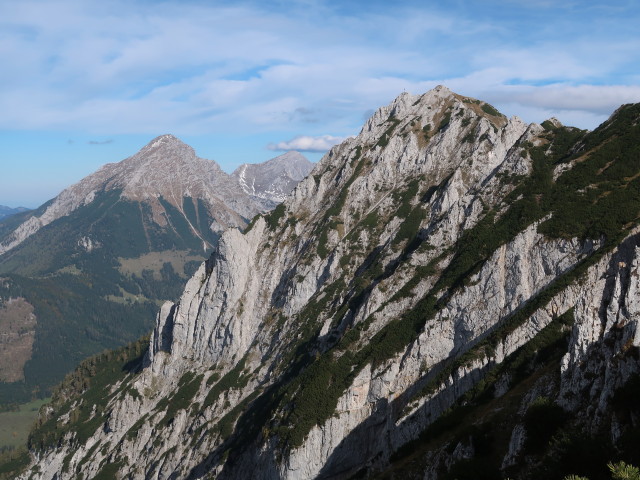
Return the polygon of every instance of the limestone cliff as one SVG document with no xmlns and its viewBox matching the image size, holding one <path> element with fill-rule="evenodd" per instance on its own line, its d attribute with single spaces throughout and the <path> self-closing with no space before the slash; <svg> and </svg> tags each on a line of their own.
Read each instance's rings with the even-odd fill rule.
<svg viewBox="0 0 640 480">
<path fill-rule="evenodd" d="M 293 479 L 369 477 L 385 471 L 407 478 L 438 478 L 485 454 L 476 440 L 496 411 L 512 411 L 497 402 L 512 398 L 513 410 L 487 458 L 495 472 L 526 478 L 544 465 L 544 453 L 530 449 L 533 433 L 527 419 L 541 408 L 567 416 L 566 423 L 622 439 L 636 424 L 611 413 L 612 398 L 638 373 L 638 280 L 637 177 L 637 147 L 639 106 L 624 106 L 604 125 L 590 134 L 552 122 L 527 125 L 517 118 L 507 119 L 488 104 L 439 87 L 417 97 L 405 93 L 368 119 L 359 135 L 333 148 L 285 202 L 268 215 L 255 218 L 245 232 L 226 230 L 211 258 L 191 277 L 179 302 L 162 306 L 149 346 L 137 372 L 124 374 L 98 398 L 90 387 L 79 397 L 63 386 L 31 438 L 32 465 L 23 478 L 90 478 L 108 472 L 127 478 L 218 478 Z M 484 408 L 458 437 L 441 437 L 447 412 L 466 412 Z"/>
</svg>

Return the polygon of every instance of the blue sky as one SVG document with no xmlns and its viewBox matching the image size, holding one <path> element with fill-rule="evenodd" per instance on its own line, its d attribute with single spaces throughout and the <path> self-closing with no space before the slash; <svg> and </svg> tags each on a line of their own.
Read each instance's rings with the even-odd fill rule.
<svg viewBox="0 0 640 480">
<path fill-rule="evenodd" d="M 228 173 L 243 162 L 261 162 L 296 147 L 314 161 L 333 143 L 358 132 L 367 116 L 402 92 L 421 93 L 442 83 L 458 93 L 486 100 L 508 115 L 517 115 L 529 123 L 555 116 L 565 124 L 592 129 L 604 120 L 619 104 L 640 101 L 640 10 L 637 0 L 604 2 L 527 0 L 381 1 L 186 1 L 0 0 L 0 205 L 36 207 L 102 165 L 129 157 L 159 134 L 172 133 L 193 146 L 200 157 L 216 160 Z"/>
</svg>

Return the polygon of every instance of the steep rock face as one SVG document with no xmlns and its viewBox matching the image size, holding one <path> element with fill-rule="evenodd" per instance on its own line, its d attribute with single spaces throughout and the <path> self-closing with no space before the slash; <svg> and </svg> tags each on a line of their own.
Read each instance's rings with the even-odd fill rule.
<svg viewBox="0 0 640 480">
<path fill-rule="evenodd" d="M 239 182 L 243 191 L 270 209 L 279 203 L 283 202 L 299 182 L 307 176 L 315 165 L 306 159 L 303 155 L 295 151 L 291 151 L 260 164 L 244 164 L 237 168 L 232 174 Z"/>
<path fill-rule="evenodd" d="M 205 364 L 230 363 L 230 359 L 239 359 L 247 350 L 255 335 L 256 322 L 248 314 L 260 309 L 260 301 L 265 299 L 250 294 L 261 289 L 260 277 L 256 275 L 256 251 L 264 223 L 261 218 L 255 228 L 246 235 L 237 230 L 227 231 L 219 243 L 216 256 L 207 263 L 202 265 L 188 283 L 178 306 L 164 306 L 159 315 L 159 322 L 149 354 L 149 360 L 157 370 L 156 354 L 163 351 L 178 355 L 179 363 L 186 360 L 188 367 L 193 361 Z M 160 361 L 161 365 L 167 363 L 164 354 Z"/>
<path fill-rule="evenodd" d="M 480 350 L 474 360 L 447 372 L 446 376 L 438 377 L 437 387 L 411 410 L 403 421 L 409 428 L 411 438 L 416 438 L 415 426 L 421 421 L 429 423 L 445 408 L 454 404 L 455 400 L 480 382 L 486 371 L 535 339 L 539 332 L 570 312 L 573 321 L 564 353 L 551 371 L 536 372 L 537 379 L 528 390 L 515 396 L 517 409 L 511 413 L 509 443 L 501 450 L 497 449 L 498 465 L 519 478 L 562 478 L 572 471 L 582 468 L 581 474 L 599 475 L 609 452 L 606 437 L 619 440 L 626 429 L 633 428 L 633 423 L 621 424 L 623 418 L 619 405 L 613 406 L 619 393 L 639 371 L 637 352 L 639 346 L 634 294 L 637 282 L 640 229 L 635 228 L 617 248 L 599 258 L 577 280 L 548 298 L 548 303 L 535 311 L 523 325 L 503 337 L 496 345 L 492 356 Z M 536 463 L 530 452 L 527 414 L 539 399 L 554 401 L 551 405 L 561 405 L 564 418 L 573 418 L 577 425 L 583 449 L 589 449 L 589 435 L 595 435 L 594 441 L 601 456 L 592 453 L 598 464 L 580 456 L 579 464 L 554 464 L 554 472 L 548 471 Z M 455 434 L 449 437 L 442 447 L 414 454 L 413 467 L 393 467 L 387 474 L 418 478 L 437 479 L 458 462 L 470 462 L 474 457 L 473 435 L 460 436 Z M 503 385 L 495 390 L 496 400 L 508 393 L 513 374 L 503 372 L 499 382 Z M 548 414 L 541 421 L 550 425 L 550 432 L 558 432 L 557 418 Z M 571 430 L 561 431 L 558 440 L 571 445 Z M 480 425 L 487 419 L 475 417 L 476 423 Z M 562 457 L 561 449 L 553 454 Z M 500 409 L 511 410 L 498 403 Z M 581 255 L 589 253 L 583 247 Z M 597 250 L 602 247 L 586 245 Z"/>
<path fill-rule="evenodd" d="M 441 415 L 493 375 L 496 398 L 509 395 L 518 375 L 502 368 L 512 366 L 526 346 L 544 344 L 550 328 L 560 334 L 573 329 L 556 381 L 534 383 L 524 398 L 522 412 L 540 396 L 557 395 L 557 404 L 586 417 L 595 430 L 599 416 L 592 420 L 584 405 L 596 405 L 603 419 L 611 394 L 638 370 L 637 360 L 623 353 L 637 346 L 636 290 L 638 237 L 624 217 L 617 235 L 582 236 L 552 222 L 567 215 L 575 190 L 560 188 L 572 172 L 588 167 L 602 147 L 603 135 L 617 127 L 614 121 L 583 140 L 584 132 L 557 126 L 526 125 L 517 118 L 507 119 L 489 105 L 439 87 L 419 97 L 404 94 L 372 116 L 359 135 L 333 148 L 284 203 L 267 216 L 255 219 L 243 235 L 236 230 L 225 231 L 212 257 L 192 276 L 179 303 L 162 307 L 140 373 L 122 377 L 99 404 L 78 398 L 88 423 L 99 424 L 79 442 L 81 421 L 72 421 L 61 405 L 44 417 L 60 425 L 53 444 L 45 442 L 46 432 L 33 434 L 34 475 L 39 478 L 91 476 L 112 467 L 131 478 L 348 478 L 356 473 L 367 474 L 393 466 L 393 454 L 420 438 Z M 440 462 L 447 468 L 474 455 L 473 445 L 449 443 L 425 455 L 435 463 L 427 478 L 437 478 Z M 500 460 L 506 469 L 521 454 L 523 425 L 513 425 L 512 440 Z M 599 378 L 586 399 L 582 393 L 593 374 Z M 563 162 L 566 174 L 552 176 L 557 162 Z"/>
</svg>

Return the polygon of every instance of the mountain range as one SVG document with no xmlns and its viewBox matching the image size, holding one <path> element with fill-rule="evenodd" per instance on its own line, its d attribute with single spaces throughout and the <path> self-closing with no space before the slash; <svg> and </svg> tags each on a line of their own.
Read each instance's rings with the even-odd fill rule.
<svg viewBox="0 0 640 480">
<path fill-rule="evenodd" d="M 23 207 L 11 208 L 11 207 L 0 205 L 0 220 L 6 217 L 8 217 L 17 213 L 28 211 L 30 209 Z"/>
<path fill-rule="evenodd" d="M 85 361 L 60 384 L 29 438 L 29 452 L 13 459 L 18 478 L 53 479 L 90 478 L 344 479 L 355 478 L 452 479 L 562 479 L 571 474 L 610 479 L 607 463 L 623 461 L 639 464 L 640 304 L 640 104 L 623 105 L 594 132 L 564 126 L 554 118 L 537 125 L 504 116 L 489 104 L 439 87 L 419 96 L 405 93 L 375 112 L 357 135 L 332 148 L 284 202 L 270 212 L 255 217 L 244 231 L 232 228 L 223 232 L 211 256 L 190 277 L 178 302 L 166 302 L 159 311 L 151 337 Z"/>
<path fill-rule="evenodd" d="M 0 366 L 0 404 L 26 401 L 33 397 L 46 395 L 79 361 L 106 348 L 114 348 L 137 338 L 152 327 L 154 315 L 162 301 L 178 297 L 187 279 L 215 246 L 221 231 L 228 228 L 244 228 L 252 217 L 268 210 L 287 190 L 279 190 L 277 199 L 262 189 L 248 195 L 236 177 L 226 174 L 215 161 L 198 158 L 193 149 L 172 135 L 163 135 L 153 140 L 136 154 L 117 163 L 110 163 L 68 188 L 36 210 L 16 214 L 0 222 Z M 273 184 L 281 185 L 282 178 L 292 171 L 310 171 L 313 165 L 300 155 L 286 154 L 269 161 L 269 168 L 261 172 L 258 164 L 257 182 L 266 188 Z M 295 166 L 288 165 L 293 158 Z"/>
</svg>

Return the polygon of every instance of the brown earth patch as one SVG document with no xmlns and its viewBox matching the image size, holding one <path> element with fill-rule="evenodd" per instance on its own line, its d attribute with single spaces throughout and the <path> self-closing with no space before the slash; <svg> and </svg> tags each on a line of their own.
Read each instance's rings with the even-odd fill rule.
<svg viewBox="0 0 640 480">
<path fill-rule="evenodd" d="M 31 358 L 36 326 L 36 317 L 33 312 L 34 308 L 23 298 L 11 298 L 4 301 L 0 307 L 0 381 L 7 382 L 16 382 L 24 379 L 24 367 L 27 361 Z"/>
</svg>

